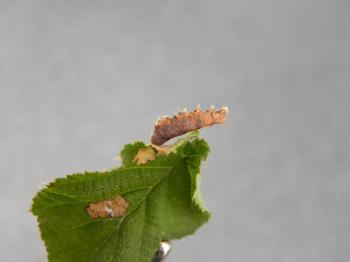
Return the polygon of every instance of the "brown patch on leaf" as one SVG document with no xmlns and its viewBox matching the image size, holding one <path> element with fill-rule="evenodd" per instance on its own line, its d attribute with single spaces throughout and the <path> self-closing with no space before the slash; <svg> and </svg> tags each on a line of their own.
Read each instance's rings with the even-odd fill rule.
<svg viewBox="0 0 350 262">
<path fill-rule="evenodd" d="M 151 146 L 157 151 L 157 155 L 161 155 L 166 156 L 170 154 L 174 149 L 174 145 L 165 145 L 159 146 L 152 144 Z"/>
<path fill-rule="evenodd" d="M 90 203 L 86 209 L 91 218 L 95 219 L 98 218 L 115 217 L 119 217 L 123 216 L 126 212 L 128 208 L 129 204 L 128 203 L 122 196 L 119 195 L 114 198 L 110 200 L 101 201 Z"/>
<path fill-rule="evenodd" d="M 183 110 L 171 118 L 166 116 L 161 119 L 156 123 L 151 140 L 152 144 L 157 145 L 161 145 L 167 141 L 173 138 L 181 135 L 186 133 L 190 131 L 194 131 L 201 128 L 211 126 L 215 124 L 222 124 L 226 122 L 226 118 L 228 113 L 228 108 L 223 106 L 220 110 L 216 110 L 212 105 L 210 109 L 203 111 L 200 110 L 198 105 L 197 108 L 192 112 L 187 112 L 187 110 Z"/>
<path fill-rule="evenodd" d="M 144 147 L 146 148 L 141 148 L 135 156 L 133 160 L 133 161 L 137 161 L 137 163 L 138 165 L 147 163 L 147 162 L 155 159 L 156 155 L 156 154 L 155 150 L 151 147 Z"/>
</svg>

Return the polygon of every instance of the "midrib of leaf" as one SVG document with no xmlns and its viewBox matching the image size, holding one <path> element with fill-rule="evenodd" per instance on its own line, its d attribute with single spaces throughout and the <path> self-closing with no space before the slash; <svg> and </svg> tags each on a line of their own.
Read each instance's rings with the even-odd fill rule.
<svg viewBox="0 0 350 262">
<path fill-rule="evenodd" d="M 145 225 L 147 225 L 145 221 L 149 216 L 147 214 L 147 208 L 148 204 L 149 196 L 159 185 L 161 185 L 164 180 L 168 178 L 169 174 L 171 174 L 173 170 L 179 163 L 182 159 L 183 158 L 179 158 L 175 163 L 169 170 L 167 174 L 155 184 L 147 194 L 144 199 L 145 203 L 144 221 L 144 224 L 142 236 L 143 241 L 141 242 L 141 246 L 138 253 L 139 253 L 139 256 L 141 256 L 141 251 L 143 247 L 145 240 L 144 242 L 144 237 Z M 139 204 L 138 208 L 140 206 Z M 140 260 L 140 257 L 139 258 Z"/>
</svg>

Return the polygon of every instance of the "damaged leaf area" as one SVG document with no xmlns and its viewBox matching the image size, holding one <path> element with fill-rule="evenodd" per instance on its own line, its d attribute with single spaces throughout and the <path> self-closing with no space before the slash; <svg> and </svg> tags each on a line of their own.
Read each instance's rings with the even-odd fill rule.
<svg viewBox="0 0 350 262">
<path fill-rule="evenodd" d="M 192 234 L 207 221 L 211 215 L 205 207 L 199 190 L 200 172 L 201 163 L 206 159 L 209 151 L 208 143 L 199 137 L 199 132 L 190 132 L 172 145 L 162 146 L 156 144 L 148 145 L 138 141 L 124 146 L 120 154 L 122 163 L 120 167 L 101 172 L 86 172 L 59 178 L 49 184 L 34 196 L 31 211 L 36 216 L 39 226 L 41 235 L 46 247 L 49 262 L 151 262 L 161 240 L 179 239 Z"/>
<path fill-rule="evenodd" d="M 151 146 L 143 148 L 140 148 L 137 153 L 133 159 L 137 164 L 138 165 L 146 164 L 149 161 L 155 160 L 156 156 L 159 155 L 167 156 L 168 155 L 177 147 L 173 145 L 162 146 L 152 145 Z"/>
<path fill-rule="evenodd" d="M 122 196 L 118 195 L 118 196 L 110 200 L 100 201 L 92 203 L 90 203 L 86 209 L 91 218 L 96 219 L 96 218 L 115 217 L 119 217 L 123 216 L 126 212 L 128 208 L 128 203 Z"/>
<path fill-rule="evenodd" d="M 134 161 L 136 161 L 138 165 L 147 163 L 147 162 L 155 159 L 156 155 L 156 154 L 155 150 L 151 147 L 145 147 L 147 148 L 142 148 L 138 151 L 133 160 Z"/>
</svg>

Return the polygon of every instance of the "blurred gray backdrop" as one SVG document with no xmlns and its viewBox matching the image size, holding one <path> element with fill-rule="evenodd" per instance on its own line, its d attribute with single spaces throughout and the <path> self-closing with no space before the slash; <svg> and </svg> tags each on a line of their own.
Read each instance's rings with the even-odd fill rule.
<svg viewBox="0 0 350 262">
<path fill-rule="evenodd" d="M 148 141 L 154 120 L 160 115 L 171 114 L 183 106 L 191 108 L 200 102 L 203 107 L 228 105 L 230 109 L 229 122 L 225 125 L 203 130 L 202 135 L 210 142 L 212 153 L 203 167 L 202 189 L 207 206 L 212 212 L 212 219 L 193 236 L 175 242 L 169 262 L 188 261 L 297 262 L 342 262 L 350 260 L 350 161 L 349 157 L 350 63 L 350 1 L 272 1 L 184 1 L 69 1 L 0 0 L 0 176 L 1 180 L 0 261 L 46 261 L 46 253 L 34 218 L 29 211 L 32 197 L 42 183 L 67 174 L 87 170 L 99 170 L 119 165 L 113 158 L 125 143 L 140 139 Z"/>
</svg>

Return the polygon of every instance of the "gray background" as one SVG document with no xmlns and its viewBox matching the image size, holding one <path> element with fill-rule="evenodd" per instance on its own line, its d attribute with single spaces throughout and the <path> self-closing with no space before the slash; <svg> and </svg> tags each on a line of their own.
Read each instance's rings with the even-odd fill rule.
<svg viewBox="0 0 350 262">
<path fill-rule="evenodd" d="M 46 254 L 33 216 L 28 212 L 32 197 L 41 184 L 68 173 L 108 168 L 119 164 L 112 159 L 123 145 L 136 139 L 149 140 L 154 120 L 160 115 L 172 113 L 182 106 L 194 107 L 199 101 L 202 107 L 228 105 L 231 111 L 227 125 L 203 130 L 202 134 L 211 145 L 212 153 L 203 168 L 202 190 L 208 207 L 212 212 L 212 220 L 192 236 L 176 242 L 169 262 L 182 261 L 311 262 L 350 261 L 350 226 L 349 157 L 350 7 L 349 1 L 153 1 L 13 1 L 0 0 L 0 176 L 1 180 L 0 261 L 46 261 Z"/>
</svg>

